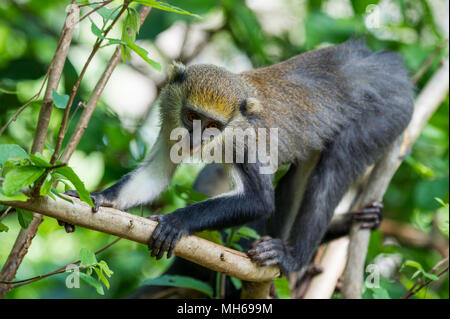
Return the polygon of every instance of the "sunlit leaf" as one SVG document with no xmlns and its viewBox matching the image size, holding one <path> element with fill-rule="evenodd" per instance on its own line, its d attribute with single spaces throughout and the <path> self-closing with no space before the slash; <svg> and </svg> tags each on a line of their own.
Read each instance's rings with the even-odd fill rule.
<svg viewBox="0 0 450 319">
<path fill-rule="evenodd" d="M 67 106 L 69 100 L 69 96 L 65 94 L 60 95 L 60 94 L 57 93 L 55 89 L 52 89 L 52 98 L 53 102 L 57 108 L 61 109 L 65 109 Z"/>
<path fill-rule="evenodd" d="M 3 165 L 6 161 L 17 158 L 29 158 L 29 156 L 25 150 L 18 145 L 14 144 L 0 144 L 0 165 Z"/>
<path fill-rule="evenodd" d="M 162 67 L 161 67 L 160 63 L 157 62 L 151 59 L 147 56 L 148 54 L 148 52 L 143 48 L 139 46 L 132 42 L 127 42 L 126 44 L 128 48 L 129 48 L 139 55 L 139 56 L 143 59 L 152 67 L 158 71 L 161 71 Z"/>
<path fill-rule="evenodd" d="M 63 166 L 65 167 L 60 167 L 56 169 L 56 172 L 62 175 L 68 179 L 74 186 L 76 189 L 81 200 L 87 203 L 92 207 L 94 206 L 89 193 L 86 189 L 84 184 L 76 174 L 73 170 L 73 169 L 67 166 Z"/>
<path fill-rule="evenodd" d="M 20 201 L 24 202 L 28 200 L 29 198 L 29 197 L 22 193 L 18 192 L 14 194 L 10 195 L 5 195 L 2 188 L 0 186 L 0 200 L 3 201 Z"/>
<path fill-rule="evenodd" d="M 291 298 L 290 293 L 289 283 L 285 276 L 277 278 L 274 282 L 276 292 L 278 297 L 281 299 L 289 299 Z"/>
<path fill-rule="evenodd" d="M 97 260 L 95 255 L 93 252 L 86 248 L 81 248 L 80 253 L 80 259 L 82 264 L 87 266 L 96 264 L 97 262 Z"/>
<path fill-rule="evenodd" d="M 153 7 L 153 8 L 175 13 L 179 14 L 192 16 L 197 18 L 201 17 L 197 15 L 189 12 L 185 10 L 169 4 L 161 1 L 149 0 L 136 0 L 133 2 L 136 2 L 144 5 Z"/>
<path fill-rule="evenodd" d="M 21 189 L 30 185 L 35 181 L 44 173 L 45 169 L 31 166 L 25 166 L 19 167 L 13 169 L 6 174 L 5 179 L 3 185 L 3 192 L 7 195 L 11 195 L 21 190 Z"/>
</svg>

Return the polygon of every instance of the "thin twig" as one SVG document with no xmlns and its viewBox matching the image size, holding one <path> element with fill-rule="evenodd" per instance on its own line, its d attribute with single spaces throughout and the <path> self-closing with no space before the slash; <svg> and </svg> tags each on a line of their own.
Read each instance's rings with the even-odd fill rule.
<svg viewBox="0 0 450 319">
<path fill-rule="evenodd" d="M 50 163 L 54 164 L 58 158 L 66 132 L 66 128 L 71 107 L 82 80 L 87 69 L 94 56 L 100 48 L 103 39 L 97 38 L 96 42 L 92 50 L 79 75 L 77 80 L 74 85 L 68 101 L 60 127 L 54 152 L 51 159 Z M 124 1 L 124 4 L 119 12 L 119 13 L 105 31 L 103 35 L 106 36 L 110 31 L 128 7 L 128 3 Z"/>
<path fill-rule="evenodd" d="M 16 121 L 18 117 L 22 112 L 30 103 L 39 98 L 47 80 L 53 63 L 53 60 L 50 64 L 44 79 L 40 88 L 38 92 L 32 97 L 23 105 L 21 106 L 15 114 L 0 130 L 0 137 L 6 129 L 12 122 Z"/>
<path fill-rule="evenodd" d="M 4 219 L 12 208 L 10 205 L 2 214 L 1 216 L 0 214 L 0 222 Z"/>
<path fill-rule="evenodd" d="M 428 56 L 420 68 L 415 74 L 412 78 L 412 83 L 417 84 L 423 77 L 430 68 L 435 58 L 448 44 L 448 40 L 445 40 L 438 45 Z"/>
<path fill-rule="evenodd" d="M 13 289 L 34 282 L 48 277 L 53 275 L 62 273 L 66 272 L 67 265 L 68 266 L 72 264 L 78 264 L 82 261 L 78 260 L 76 261 L 61 267 L 51 272 L 41 275 L 22 280 L 12 281 L 0 281 L 0 283 L 9 285 L 13 285 L 12 287 Z M 123 238 L 119 237 L 112 242 L 108 244 L 94 253 L 96 255 L 104 251 L 115 244 Z"/>
<path fill-rule="evenodd" d="M 422 277 L 413 285 L 405 295 L 402 299 L 407 299 L 414 295 L 415 294 L 424 287 L 430 283 L 424 284 L 423 285 L 424 277 Z M 442 265 L 449 262 L 449 258 L 447 257 L 436 264 L 428 273 L 431 274 L 435 273 Z M 448 264 L 446 268 L 446 270 L 442 273 L 445 273 L 448 269 Z M 437 275 L 439 277 L 443 274 L 441 273 Z M 433 280 L 429 280 L 430 282 Z M 415 288 L 418 287 L 417 289 Z"/>
<path fill-rule="evenodd" d="M 79 22 L 80 22 L 93 13 L 102 8 L 113 1 L 114 0 L 107 0 L 97 7 L 83 15 L 79 20 Z M 92 5 L 91 3 L 90 5 Z"/>
<path fill-rule="evenodd" d="M 118 45 L 101 77 L 98 81 L 82 113 L 75 129 L 67 144 L 67 145 L 61 157 L 61 162 L 67 162 L 75 150 L 79 143 L 86 129 L 97 104 L 109 79 L 113 71 L 121 59 L 121 49 Z M 140 25 L 142 25 L 152 8 L 144 5 L 139 11 L 140 17 Z"/>
</svg>

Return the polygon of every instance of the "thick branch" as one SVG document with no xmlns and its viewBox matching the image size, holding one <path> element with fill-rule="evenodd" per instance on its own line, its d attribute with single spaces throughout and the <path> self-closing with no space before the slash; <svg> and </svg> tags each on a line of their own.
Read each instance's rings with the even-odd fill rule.
<svg viewBox="0 0 450 319">
<path fill-rule="evenodd" d="M 417 98 L 413 117 L 403 136 L 397 140 L 376 165 L 367 183 L 353 205 L 351 210 L 355 210 L 366 205 L 372 201 L 381 200 L 394 174 L 405 156 L 419 136 L 422 130 L 432 115 L 441 104 L 447 95 L 449 86 L 449 69 L 448 60 L 446 60 L 443 65 L 435 74 L 425 87 Z M 369 230 L 360 229 L 359 225 L 354 225 L 351 230 L 347 264 L 344 274 L 343 296 L 346 298 L 360 298 L 362 289 L 364 269 L 365 261 L 370 234 Z"/>
<path fill-rule="evenodd" d="M 102 208 L 96 213 L 92 213 L 91 207 L 77 199 L 72 198 L 73 204 L 59 198 L 55 201 L 48 197 L 44 197 L 26 202 L 0 202 L 0 203 L 14 207 L 25 209 L 58 219 L 65 222 L 110 234 L 141 243 L 146 244 L 157 224 L 156 222 L 131 214 L 111 208 Z M 225 247 L 195 236 L 182 237 L 173 252 L 178 256 L 208 268 L 246 281 L 257 282 L 264 282 L 271 281 L 278 277 L 280 273 L 278 267 L 257 267 L 244 253 Z"/>
</svg>

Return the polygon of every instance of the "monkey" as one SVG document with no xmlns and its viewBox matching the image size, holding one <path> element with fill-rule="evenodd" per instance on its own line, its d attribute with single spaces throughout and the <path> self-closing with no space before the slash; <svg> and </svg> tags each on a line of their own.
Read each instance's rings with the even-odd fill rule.
<svg viewBox="0 0 450 319">
<path fill-rule="evenodd" d="M 361 222 L 361 228 L 366 229 L 376 230 L 379 226 L 383 217 L 381 207 L 375 203 L 357 212 L 349 212 L 342 214 L 333 216 L 331 221 L 321 242 L 322 245 L 336 239 L 348 235 L 351 227 L 356 222 Z M 193 184 L 192 188 L 197 192 L 210 197 L 216 196 L 230 191 L 230 184 L 225 169 L 221 164 L 212 163 L 206 165 L 198 174 Z M 176 258 L 169 268 L 165 271 L 164 275 L 174 275 L 191 277 L 209 284 L 216 292 L 216 273 L 209 269 L 180 258 Z M 158 286 L 144 285 L 126 297 L 129 298 L 160 298 L 164 292 L 170 292 L 170 297 L 183 298 L 205 298 L 206 296 L 190 290 L 181 289 L 173 290 L 168 290 L 169 286 Z M 257 220 L 246 225 L 253 229 L 262 237 L 267 236 L 268 234 L 267 220 Z M 224 297 L 227 299 L 237 299 L 241 296 L 241 291 L 235 288 L 227 276 L 225 283 L 225 293 Z M 245 252 L 259 241 L 252 242 L 252 239 L 240 238 L 239 244 Z M 287 198 L 285 194 L 281 194 L 275 197 L 284 201 L 294 201 L 296 198 Z M 275 188 L 275 192 L 284 191 L 280 188 Z M 310 265 L 312 270 L 317 269 L 316 265 Z M 282 206 L 276 204 L 277 209 Z M 226 235 L 222 233 L 223 238 Z"/>
<path fill-rule="evenodd" d="M 167 84 L 160 93 L 161 131 L 146 160 L 136 169 L 105 190 L 91 194 L 96 212 L 100 206 L 114 207 L 122 210 L 155 200 L 167 187 L 178 164 L 171 159 L 173 148 L 179 144 L 170 138 L 173 129 L 182 128 L 189 134 L 189 155 L 227 140 L 233 130 L 260 129 L 276 129 L 278 134 L 275 138 L 276 156 L 268 161 L 263 155 L 251 156 L 251 143 L 232 140 L 233 151 L 244 153 L 243 159 L 233 155 L 232 162 L 222 163 L 234 183 L 231 191 L 176 210 L 170 214 L 152 216 L 158 223 L 148 242 L 151 255 L 159 259 L 166 253 L 169 259 L 180 237 L 204 230 L 222 229 L 268 218 L 272 230 L 247 252 L 249 257 L 260 266 L 278 265 L 284 274 L 299 270 L 307 265 L 326 232 L 335 208 L 352 183 L 361 177 L 367 167 L 375 163 L 383 152 L 405 129 L 412 117 L 414 89 L 402 60 L 398 54 L 386 51 L 372 52 L 363 39 L 351 39 L 341 44 L 304 53 L 277 64 L 236 74 L 217 66 L 203 64 L 188 66 L 174 64 Z M 291 164 L 287 177 L 280 180 L 279 189 L 297 193 L 302 199 L 294 204 L 277 201 L 273 185 L 274 169 L 286 164 Z M 196 144 L 192 139 L 196 126 L 203 132 L 216 131 L 214 137 Z M 263 137 L 258 139 L 258 151 L 273 141 Z M 292 181 L 300 181 L 298 189 L 291 190 Z M 282 206 L 287 209 L 276 209 L 276 203 Z M 279 233 L 281 229 L 287 235 L 283 238 Z M 68 195 L 77 196 L 73 190 Z"/>
</svg>

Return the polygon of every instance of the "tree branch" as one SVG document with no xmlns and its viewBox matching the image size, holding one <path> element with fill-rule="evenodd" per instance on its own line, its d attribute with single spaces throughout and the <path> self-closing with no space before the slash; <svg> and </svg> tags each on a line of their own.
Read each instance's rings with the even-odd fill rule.
<svg viewBox="0 0 450 319">
<path fill-rule="evenodd" d="M 79 7 L 75 4 L 75 0 L 72 0 L 72 4 L 66 18 L 65 22 L 57 48 L 49 68 L 47 85 L 43 100 L 33 143 L 30 153 L 42 152 L 44 147 L 53 106 L 52 94 L 52 90 L 57 89 L 62 73 L 72 38 L 73 32 L 78 20 L 79 14 Z M 14 278 L 18 268 L 30 245 L 42 220 L 42 216 L 38 214 L 34 214 L 34 218 L 30 223 L 28 229 L 21 229 L 12 249 L 0 273 L 0 281 L 10 281 Z M 9 286 L 0 284 L 0 298 L 3 298 L 10 288 Z"/>
<path fill-rule="evenodd" d="M 86 129 L 97 104 L 109 79 L 113 71 L 122 58 L 121 53 L 121 47 L 117 46 L 116 50 L 107 65 L 102 75 L 98 81 L 93 91 L 89 100 L 84 108 L 73 134 L 69 140 L 65 149 L 61 157 L 61 162 L 67 162 L 77 147 Z M 152 8 L 144 5 L 140 10 L 140 24 L 142 25 Z"/>
<path fill-rule="evenodd" d="M 48 197 L 42 197 L 37 199 L 31 199 L 27 202 L 0 202 L 3 204 L 36 212 L 72 224 L 103 232 L 140 243 L 147 244 L 150 237 L 158 223 L 148 219 L 111 208 L 102 207 L 97 213 L 93 213 L 90 206 L 75 198 L 71 198 L 73 204 L 59 198 L 54 201 Z M 259 267 L 250 260 L 245 253 L 225 247 L 195 236 L 186 236 L 181 238 L 174 251 L 176 255 L 183 258 L 218 272 L 252 282 L 266 282 L 271 281 L 278 277 L 280 273 L 278 267 Z"/>
</svg>

